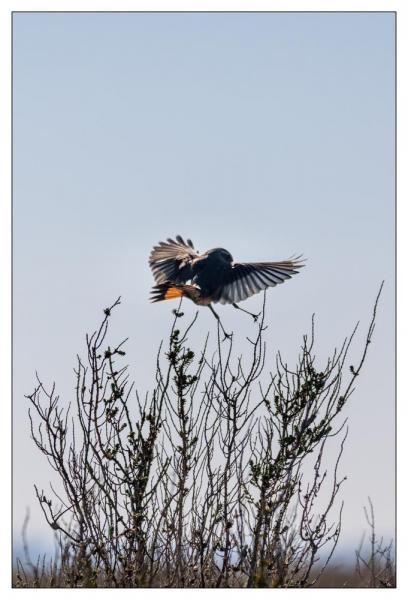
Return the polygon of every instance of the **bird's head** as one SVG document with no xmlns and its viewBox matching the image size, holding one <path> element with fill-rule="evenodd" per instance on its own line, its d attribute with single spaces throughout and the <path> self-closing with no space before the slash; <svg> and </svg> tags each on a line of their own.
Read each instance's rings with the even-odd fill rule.
<svg viewBox="0 0 408 600">
<path fill-rule="evenodd" d="M 213 259 L 221 261 L 230 264 L 233 262 L 233 258 L 229 251 L 223 248 L 215 248 L 206 252 L 207 256 L 211 257 Z"/>
</svg>

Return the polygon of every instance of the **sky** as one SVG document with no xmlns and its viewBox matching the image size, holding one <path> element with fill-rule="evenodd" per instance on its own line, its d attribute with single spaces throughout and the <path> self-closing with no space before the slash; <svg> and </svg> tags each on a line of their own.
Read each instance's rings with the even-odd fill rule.
<svg viewBox="0 0 408 600">
<path fill-rule="evenodd" d="M 277 349 L 294 362 L 304 333 L 310 330 L 311 316 L 316 316 L 316 354 L 323 361 L 360 320 L 350 360 L 360 355 L 379 283 L 385 279 L 374 336 L 365 367 L 347 410 L 349 433 L 341 468 L 348 478 L 344 486 L 343 547 L 356 547 L 365 528 L 363 506 L 370 495 L 375 508 L 378 534 L 394 538 L 394 283 L 394 15 L 390 13 L 147 14 L 127 13 L 16 13 L 13 19 L 13 97 L 14 485 L 14 524 L 17 542 L 27 506 L 31 507 L 30 536 L 39 544 L 51 538 L 34 499 L 33 484 L 46 488 L 52 474 L 30 439 L 26 395 L 34 389 L 36 370 L 46 384 L 54 381 L 64 403 L 73 398 L 75 356 L 85 350 L 84 335 L 98 324 L 102 309 L 121 295 L 123 299 L 111 325 L 115 339 L 130 338 L 127 346 L 130 371 L 141 392 L 153 388 L 156 349 L 169 330 L 173 303 L 153 305 L 148 301 L 152 278 L 147 261 L 152 245 L 177 233 L 191 238 L 200 252 L 215 246 L 226 247 L 237 261 L 280 260 L 302 252 L 308 264 L 294 279 L 267 292 L 268 352 L 272 360 Z M 245 337 L 252 328 L 249 317 L 227 306 L 217 307 L 226 328 L 236 331 L 236 343 L 245 349 Z M 216 329 L 210 311 L 200 310 L 195 342 Z M 258 311 L 263 298 L 255 295 L 242 307 Z M 186 316 L 194 315 L 196 306 L 185 303 Z"/>
</svg>

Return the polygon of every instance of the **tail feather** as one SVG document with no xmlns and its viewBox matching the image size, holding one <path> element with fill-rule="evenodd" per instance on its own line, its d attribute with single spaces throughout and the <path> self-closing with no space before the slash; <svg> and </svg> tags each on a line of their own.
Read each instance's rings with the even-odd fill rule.
<svg viewBox="0 0 408 600">
<path fill-rule="evenodd" d="M 184 295 L 182 290 L 176 285 L 169 282 L 165 282 L 167 283 L 160 284 L 153 287 L 151 293 L 151 301 L 155 302 L 174 299 L 182 297 Z"/>
</svg>

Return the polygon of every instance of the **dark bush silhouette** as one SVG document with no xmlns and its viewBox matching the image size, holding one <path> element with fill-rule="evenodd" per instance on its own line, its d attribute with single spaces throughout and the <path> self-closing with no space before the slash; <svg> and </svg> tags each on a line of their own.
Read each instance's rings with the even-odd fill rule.
<svg viewBox="0 0 408 600">
<path fill-rule="evenodd" d="M 340 535 L 342 505 L 338 497 L 344 477 L 339 475 L 339 464 L 348 429 L 342 412 L 351 395 L 372 338 L 380 289 L 359 364 L 350 368 L 346 358 L 356 330 L 320 367 L 314 355 L 315 329 L 313 320 L 310 335 L 303 337 L 297 364 L 291 369 L 278 352 L 271 374 L 263 336 L 265 329 L 265 305 L 254 336 L 242 355 L 236 356 L 233 339 L 223 340 L 219 326 L 215 352 L 209 353 L 208 337 L 198 351 L 189 347 L 188 336 L 197 319 L 183 326 L 183 313 L 175 311 L 167 349 L 159 348 L 154 390 L 142 399 L 129 381 L 124 361 L 126 340 L 115 346 L 107 345 L 108 324 L 121 299 L 105 310 L 101 327 L 86 339 L 87 359 L 77 358 L 75 403 L 64 409 L 53 386 L 49 391 L 40 380 L 30 398 L 31 436 L 55 472 L 60 485 L 46 492 L 35 485 L 36 496 L 49 526 L 55 530 L 60 554 L 46 566 L 34 565 L 30 579 L 19 560 L 15 585 L 91 587 L 308 587 L 316 584 L 329 562 Z M 337 443 L 337 460 L 328 467 L 323 464 L 328 443 Z"/>
</svg>

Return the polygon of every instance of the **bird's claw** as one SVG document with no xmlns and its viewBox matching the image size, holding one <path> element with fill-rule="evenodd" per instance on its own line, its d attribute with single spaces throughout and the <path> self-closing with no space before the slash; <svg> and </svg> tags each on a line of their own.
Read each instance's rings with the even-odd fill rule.
<svg viewBox="0 0 408 600">
<path fill-rule="evenodd" d="M 261 314 L 261 312 L 259 312 L 259 313 L 255 315 L 256 314 L 252 314 L 252 316 L 254 320 L 254 322 L 257 322 L 259 317 Z"/>
<path fill-rule="evenodd" d="M 224 332 L 224 336 L 223 341 L 225 341 L 227 339 L 232 339 L 233 334 L 232 333 L 228 333 Z"/>
</svg>

